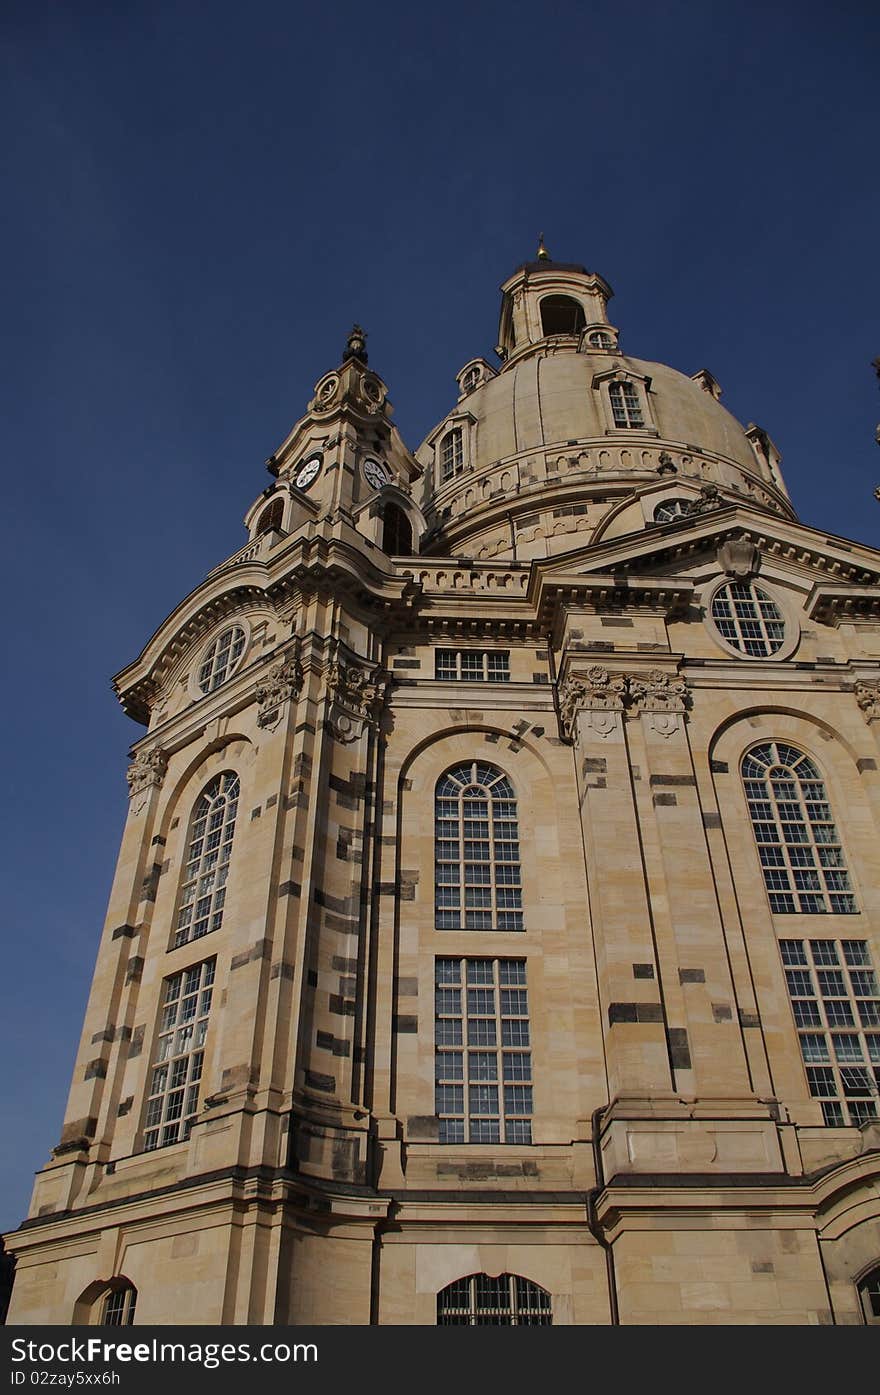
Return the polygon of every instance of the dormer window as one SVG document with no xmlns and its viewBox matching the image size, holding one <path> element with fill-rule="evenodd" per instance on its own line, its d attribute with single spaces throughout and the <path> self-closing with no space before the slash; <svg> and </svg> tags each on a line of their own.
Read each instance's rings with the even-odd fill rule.
<svg viewBox="0 0 880 1395">
<path fill-rule="evenodd" d="M 462 379 L 462 390 L 466 392 L 472 391 L 479 383 L 481 379 L 481 371 L 477 366 L 468 370 Z"/>
<path fill-rule="evenodd" d="M 458 474 L 463 472 L 464 464 L 463 428 L 455 427 L 448 432 L 441 441 L 440 452 L 441 483 L 448 481 Z"/>
<path fill-rule="evenodd" d="M 645 426 L 641 403 L 637 388 L 631 382 L 616 382 L 611 384 L 609 393 L 615 427 L 624 428 L 636 428 Z"/>
<path fill-rule="evenodd" d="M 561 335 L 578 335 L 585 328 L 586 320 L 582 305 L 571 297 L 556 295 L 545 297 L 540 303 L 542 330 L 544 336 Z"/>
<path fill-rule="evenodd" d="M 613 341 L 611 335 L 604 331 L 595 331 L 589 334 L 588 342 L 590 346 L 602 350 L 611 350 L 613 347 Z"/>
</svg>

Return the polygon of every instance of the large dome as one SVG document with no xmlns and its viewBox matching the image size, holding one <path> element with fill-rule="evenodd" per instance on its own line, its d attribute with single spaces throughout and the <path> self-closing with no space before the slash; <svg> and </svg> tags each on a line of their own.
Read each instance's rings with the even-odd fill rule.
<svg viewBox="0 0 880 1395">
<path fill-rule="evenodd" d="M 553 540 L 573 531 L 594 536 L 626 497 L 645 496 L 642 514 L 627 515 L 627 528 L 649 524 L 665 499 L 696 502 L 705 486 L 762 508 L 791 515 L 776 452 L 765 432 L 753 426 L 746 429 L 719 403 L 720 387 L 705 369 L 689 377 L 667 366 L 623 355 L 605 309 L 612 290 L 601 278 L 580 268 L 544 261 L 524 265 L 504 284 L 498 352 L 502 362 L 498 370 L 482 359 L 474 359 L 459 372 L 460 400 L 415 453 L 425 470 L 423 507 L 434 529 L 429 548 L 477 556 L 537 556 L 562 549 Z"/>
</svg>

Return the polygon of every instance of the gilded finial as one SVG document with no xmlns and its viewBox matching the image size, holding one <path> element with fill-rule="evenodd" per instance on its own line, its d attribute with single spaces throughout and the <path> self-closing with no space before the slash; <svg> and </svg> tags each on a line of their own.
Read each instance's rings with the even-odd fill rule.
<svg viewBox="0 0 880 1395">
<path fill-rule="evenodd" d="M 550 260 L 550 256 L 544 244 L 544 233 L 539 233 L 537 256 L 537 260 Z"/>
</svg>

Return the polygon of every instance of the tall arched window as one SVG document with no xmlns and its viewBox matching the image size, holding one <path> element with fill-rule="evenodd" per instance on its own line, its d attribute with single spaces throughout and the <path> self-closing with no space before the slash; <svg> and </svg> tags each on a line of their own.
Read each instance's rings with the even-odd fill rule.
<svg viewBox="0 0 880 1395">
<path fill-rule="evenodd" d="M 777 913 L 855 913 L 857 909 L 847 871 L 842 846 L 819 770 L 812 760 L 794 746 L 779 742 L 766 742 L 752 748 L 742 760 L 742 775 L 772 912 Z"/>
<path fill-rule="evenodd" d="M 389 502 L 384 506 L 383 517 L 383 535 L 382 546 L 384 551 L 391 556 L 408 556 L 412 554 L 413 548 L 412 529 L 410 523 L 402 509 L 394 503 Z"/>
<path fill-rule="evenodd" d="M 494 1277 L 481 1272 L 456 1280 L 437 1294 L 437 1325 L 552 1325 L 551 1295 L 538 1285 L 520 1276 L 507 1273 Z"/>
<path fill-rule="evenodd" d="M 437 783 L 435 803 L 435 925 L 437 929 L 499 930 L 523 930 L 522 891 L 516 797 L 509 779 L 497 767 L 475 760 L 452 768 Z"/>
<path fill-rule="evenodd" d="M 543 335 L 547 336 L 560 334 L 573 335 L 579 334 L 585 327 L 586 322 L 583 308 L 580 303 L 571 297 L 560 295 L 552 295 L 541 300 L 540 309 Z"/>
<path fill-rule="evenodd" d="M 644 426 L 644 417 L 638 390 L 631 382 L 613 382 L 609 389 L 609 395 L 615 427 L 633 428 Z"/>
<path fill-rule="evenodd" d="M 213 779 L 200 796 L 193 811 L 173 946 L 178 946 L 221 927 L 239 792 L 239 777 L 233 772 L 225 772 Z"/>
</svg>

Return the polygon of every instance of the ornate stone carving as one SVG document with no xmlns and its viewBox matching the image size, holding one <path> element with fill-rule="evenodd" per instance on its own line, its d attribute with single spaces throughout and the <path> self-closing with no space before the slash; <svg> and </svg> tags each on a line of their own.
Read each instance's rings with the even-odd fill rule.
<svg viewBox="0 0 880 1395">
<path fill-rule="evenodd" d="M 623 711 L 626 692 L 626 680 L 620 675 L 611 675 L 607 669 L 599 664 L 586 669 L 586 673 L 569 676 L 560 693 L 560 717 L 565 734 L 573 738 L 578 712 L 590 713 L 588 725 L 600 735 L 605 736 L 617 727 L 619 719 L 615 714 Z"/>
<path fill-rule="evenodd" d="M 633 706 L 642 711 L 684 712 L 689 702 L 689 695 L 686 683 L 675 675 L 671 675 L 656 668 L 644 676 L 632 676 L 629 680 L 629 692 Z"/>
<path fill-rule="evenodd" d="M 719 509 L 725 506 L 725 502 L 721 495 L 717 485 L 708 482 L 700 487 L 700 498 L 693 503 L 690 510 L 691 514 L 698 515 Z"/>
<path fill-rule="evenodd" d="M 855 686 L 856 700 L 864 715 L 866 722 L 871 723 L 875 721 L 880 721 L 880 681 L 868 683 L 864 682 L 857 682 Z"/>
<path fill-rule="evenodd" d="M 645 716 L 650 728 L 666 738 L 681 728 L 684 712 L 690 704 L 690 696 L 685 681 L 656 668 L 643 676 L 635 675 L 629 678 L 629 692 L 633 708 Z"/>
<path fill-rule="evenodd" d="M 159 746 L 151 750 L 138 752 L 126 772 L 126 779 L 128 783 L 130 796 L 142 795 L 151 787 L 160 787 L 167 769 L 168 762 L 167 755 Z"/>
<path fill-rule="evenodd" d="M 749 539 L 729 539 L 718 550 L 717 557 L 719 565 L 726 574 L 740 580 L 745 580 L 757 572 L 760 560 L 760 552 Z"/>
<path fill-rule="evenodd" d="M 290 699 L 297 696 L 303 685 L 303 670 L 298 658 L 294 655 L 289 655 L 274 664 L 256 687 L 255 694 L 258 705 L 257 723 L 261 727 L 271 728 L 279 721 L 283 704 Z"/>
<path fill-rule="evenodd" d="M 353 664 L 331 663 L 327 673 L 327 688 L 330 699 L 329 722 L 333 735 L 345 744 L 359 738 L 367 725 L 378 725 L 384 703 L 388 675 L 378 669 L 370 671 Z"/>
</svg>

